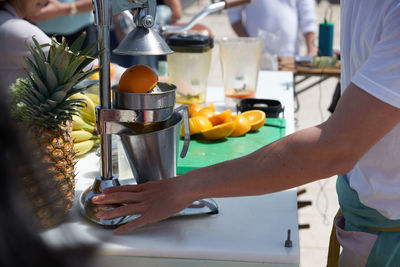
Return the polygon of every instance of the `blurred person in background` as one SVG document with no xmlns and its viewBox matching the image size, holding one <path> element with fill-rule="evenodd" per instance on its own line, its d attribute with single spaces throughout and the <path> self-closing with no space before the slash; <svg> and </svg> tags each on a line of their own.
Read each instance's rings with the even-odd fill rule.
<svg viewBox="0 0 400 267">
<path fill-rule="evenodd" d="M 299 55 L 300 45 L 303 37 L 306 45 L 308 57 L 317 55 L 317 49 L 314 44 L 315 38 L 316 26 L 315 0 L 253 0 L 248 4 L 228 9 L 229 20 L 233 29 L 238 36 L 243 37 L 260 37 L 265 42 L 264 46 L 270 49 L 269 53 L 273 53 L 279 56 L 286 57 L 293 57 Z"/>
<path fill-rule="evenodd" d="M 180 0 L 157 0 L 157 7 L 155 25 L 159 25 L 162 26 L 175 23 L 182 18 L 182 8 Z"/>
<path fill-rule="evenodd" d="M 45 44 L 51 42 L 50 38 L 36 26 L 27 21 L 33 19 L 48 2 L 48 0 L 7 0 L 5 1 L 0 1 L 0 79 L 0 88 L 6 91 L 10 84 L 14 82 L 19 77 L 25 77 L 26 73 L 24 69 L 26 67 L 25 58 L 26 56 L 30 56 L 29 46 L 33 45 L 32 36 L 35 36 L 37 40 L 40 44 Z M 46 46 L 43 50 L 47 50 Z"/>
<path fill-rule="evenodd" d="M 70 45 L 84 32 L 88 33 L 83 45 L 83 49 L 97 40 L 97 28 L 94 24 L 93 5 L 91 0 L 48 0 L 48 4 L 37 13 L 33 18 L 39 28 L 46 33 L 50 37 L 55 36 L 60 43 L 63 35 L 66 39 L 68 44 Z"/>
</svg>

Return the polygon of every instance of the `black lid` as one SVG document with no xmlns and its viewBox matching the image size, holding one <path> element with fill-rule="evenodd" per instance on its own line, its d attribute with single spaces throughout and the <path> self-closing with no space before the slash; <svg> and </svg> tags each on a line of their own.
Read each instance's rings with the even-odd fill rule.
<svg viewBox="0 0 400 267">
<path fill-rule="evenodd" d="M 274 118 L 279 117 L 279 114 L 284 111 L 284 109 L 280 101 L 271 99 L 263 99 L 249 98 L 245 98 L 247 99 L 242 99 L 238 105 L 237 103 L 237 109 L 238 113 L 256 109 L 259 110 L 263 111 L 266 113 L 266 117 L 270 117 Z"/>
<path fill-rule="evenodd" d="M 213 38 L 205 35 L 201 35 L 196 33 L 185 33 L 187 34 L 173 35 L 167 38 L 167 43 L 171 49 L 177 52 L 204 52 L 212 48 L 213 48 Z"/>
</svg>

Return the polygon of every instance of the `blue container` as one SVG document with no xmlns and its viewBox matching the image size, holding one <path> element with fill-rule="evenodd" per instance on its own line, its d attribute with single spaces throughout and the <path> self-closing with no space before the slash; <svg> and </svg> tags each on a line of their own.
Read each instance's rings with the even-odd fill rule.
<svg viewBox="0 0 400 267">
<path fill-rule="evenodd" d="M 332 56 L 333 54 L 333 47 L 334 29 L 334 25 L 325 21 L 325 22 L 320 24 L 319 27 L 319 33 L 318 56 Z"/>
</svg>

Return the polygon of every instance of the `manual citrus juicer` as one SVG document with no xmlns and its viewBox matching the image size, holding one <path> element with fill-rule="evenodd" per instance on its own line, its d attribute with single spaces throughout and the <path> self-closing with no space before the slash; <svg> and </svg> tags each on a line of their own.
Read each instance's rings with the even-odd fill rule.
<svg viewBox="0 0 400 267">
<path fill-rule="evenodd" d="M 99 55 L 100 75 L 100 105 L 97 109 L 97 124 L 101 137 L 100 147 L 101 155 L 101 175 L 95 178 L 93 184 L 82 193 L 79 203 L 82 212 L 90 221 L 105 226 L 115 226 L 126 223 L 139 217 L 141 215 L 133 215 L 107 220 L 97 218 L 96 214 L 101 209 L 112 209 L 117 205 L 100 206 L 92 204 L 91 197 L 102 194 L 105 188 L 120 186 L 121 182 L 112 172 L 112 149 L 111 134 L 119 134 L 129 163 L 137 183 L 174 177 L 176 173 L 178 142 L 181 122 L 184 121 L 184 143 L 180 156 L 185 157 L 188 148 L 190 139 L 187 107 L 181 106 L 175 109 L 175 85 L 160 82 L 151 90 L 147 93 L 131 93 L 119 92 L 117 88 L 113 88 L 113 99 L 111 103 L 110 68 L 110 47 L 109 38 L 112 16 L 121 12 L 132 20 L 136 26 L 120 44 L 114 53 L 124 55 L 164 55 L 174 53 L 159 34 L 177 33 L 188 30 L 199 20 L 208 14 L 220 10 L 249 2 L 249 0 L 239 0 L 215 3 L 205 8 L 188 23 L 182 26 L 165 26 L 157 29 L 157 31 L 152 28 L 156 14 L 156 0 L 93 0 L 95 17 L 95 23 L 98 28 L 100 57 Z M 217 204 L 211 199 L 203 199 L 196 202 L 176 215 L 188 215 L 209 213 L 214 214 L 218 212 Z M 128 10 L 136 10 L 134 17 Z"/>
</svg>

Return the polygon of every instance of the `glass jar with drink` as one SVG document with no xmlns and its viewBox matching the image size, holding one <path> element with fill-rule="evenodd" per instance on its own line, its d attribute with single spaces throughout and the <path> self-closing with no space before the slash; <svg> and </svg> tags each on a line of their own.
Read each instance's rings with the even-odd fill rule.
<svg viewBox="0 0 400 267">
<path fill-rule="evenodd" d="M 257 86 L 258 74 L 260 67 L 262 55 L 262 43 L 260 38 L 240 37 L 238 38 L 224 38 L 219 42 L 220 48 L 220 56 L 223 76 L 225 97 L 225 105 L 229 108 L 234 109 L 241 99 L 246 98 L 255 97 L 256 90 Z"/>
</svg>

